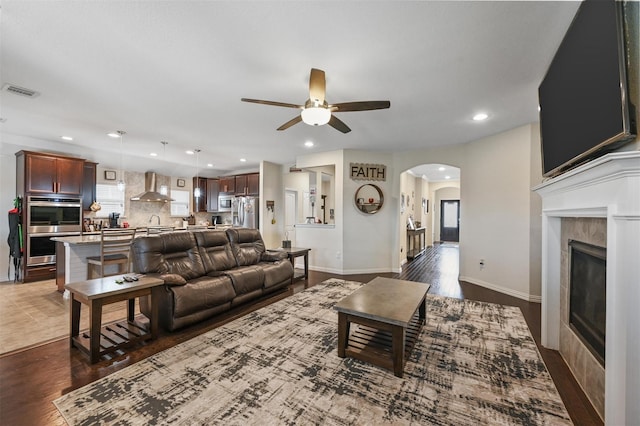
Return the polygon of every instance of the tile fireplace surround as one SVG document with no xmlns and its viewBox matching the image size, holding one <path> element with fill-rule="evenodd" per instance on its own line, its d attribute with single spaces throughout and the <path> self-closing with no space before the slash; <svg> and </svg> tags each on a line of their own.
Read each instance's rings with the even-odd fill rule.
<svg viewBox="0 0 640 426">
<path fill-rule="evenodd" d="M 604 419 L 607 425 L 640 425 L 640 334 L 640 151 L 609 153 L 533 188 L 542 198 L 542 319 L 541 344 L 547 348 L 559 350 L 562 323 L 560 313 L 562 270 L 562 245 L 561 228 L 562 218 L 606 218 L 607 273 L 606 278 L 606 342 Z"/>
</svg>

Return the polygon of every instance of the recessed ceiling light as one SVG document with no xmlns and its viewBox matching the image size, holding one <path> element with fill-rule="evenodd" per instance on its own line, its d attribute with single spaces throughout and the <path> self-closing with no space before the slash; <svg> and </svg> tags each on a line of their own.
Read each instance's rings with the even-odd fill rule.
<svg viewBox="0 0 640 426">
<path fill-rule="evenodd" d="M 244 158 L 240 158 L 240 162 L 245 162 L 248 161 Z"/>
<path fill-rule="evenodd" d="M 311 141 L 307 141 L 303 144 L 307 147 L 309 147 L 309 148 L 314 146 L 314 143 Z"/>
<path fill-rule="evenodd" d="M 438 170 L 440 171 L 444 171 L 445 169 L 445 167 L 439 167 Z"/>
<path fill-rule="evenodd" d="M 191 155 L 193 155 L 195 152 L 192 150 L 188 150 L 184 152 L 186 152 L 186 154 Z"/>
<path fill-rule="evenodd" d="M 119 134 L 115 132 L 110 132 L 112 133 L 108 133 L 107 136 L 114 138 L 119 138 L 120 136 Z"/>
<path fill-rule="evenodd" d="M 61 136 L 60 138 L 66 141 L 73 141 L 73 137 L 67 136 Z"/>
<path fill-rule="evenodd" d="M 149 155 L 153 157 L 156 157 L 158 154 L 154 152 L 151 152 Z"/>
<path fill-rule="evenodd" d="M 474 121 L 482 121 L 487 119 L 488 118 L 488 114 L 484 113 L 479 113 L 473 116 L 473 118 Z"/>
<path fill-rule="evenodd" d="M 211 167 L 209 168 L 213 167 L 213 164 L 209 163 L 208 162 L 207 167 Z"/>
<path fill-rule="evenodd" d="M 445 179 L 450 179 L 451 177 L 452 176 L 447 176 L 449 175 L 445 176 Z"/>
</svg>

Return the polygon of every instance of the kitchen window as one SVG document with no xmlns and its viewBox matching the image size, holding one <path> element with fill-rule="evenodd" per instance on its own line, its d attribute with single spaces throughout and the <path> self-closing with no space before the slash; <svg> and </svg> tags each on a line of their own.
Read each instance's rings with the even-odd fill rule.
<svg viewBox="0 0 640 426">
<path fill-rule="evenodd" d="M 171 189 L 171 196 L 174 200 L 171 203 L 171 216 L 188 217 L 190 214 L 189 204 L 190 200 L 190 192 L 176 189 Z"/>
<path fill-rule="evenodd" d="M 96 201 L 100 204 L 101 208 L 96 214 L 96 218 L 108 218 L 110 213 L 118 213 L 121 217 L 125 216 L 125 193 L 117 188 L 117 184 L 96 184 Z"/>
</svg>

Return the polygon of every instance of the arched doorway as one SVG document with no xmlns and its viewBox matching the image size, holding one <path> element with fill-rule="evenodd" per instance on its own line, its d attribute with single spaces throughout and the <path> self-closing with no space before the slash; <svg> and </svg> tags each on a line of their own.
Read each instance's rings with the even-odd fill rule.
<svg viewBox="0 0 640 426">
<path fill-rule="evenodd" d="M 442 241 L 442 224 L 451 225 L 450 214 L 442 215 L 442 201 L 455 201 L 458 214 L 462 203 L 460 196 L 460 169 L 451 165 L 433 163 L 415 166 L 400 174 L 400 200 L 399 239 L 401 248 L 400 265 L 407 261 L 406 255 L 408 246 L 411 242 L 407 242 L 406 229 L 412 224 L 424 228 L 425 239 L 424 243 L 426 247 Z M 461 230 L 458 226 L 458 235 Z M 445 237 L 450 238 L 448 233 Z"/>
</svg>

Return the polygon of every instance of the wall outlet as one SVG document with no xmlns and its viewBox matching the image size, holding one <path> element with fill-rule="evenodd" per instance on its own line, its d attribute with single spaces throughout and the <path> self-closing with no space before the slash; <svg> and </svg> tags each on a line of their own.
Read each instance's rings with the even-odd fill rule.
<svg viewBox="0 0 640 426">
<path fill-rule="evenodd" d="M 485 261 L 484 259 L 480 259 L 479 263 L 480 267 L 480 269 L 484 269 L 485 265 Z"/>
<path fill-rule="evenodd" d="M 341 259 L 341 253 L 342 252 L 338 251 L 336 253 L 336 259 L 339 260 Z"/>
</svg>

